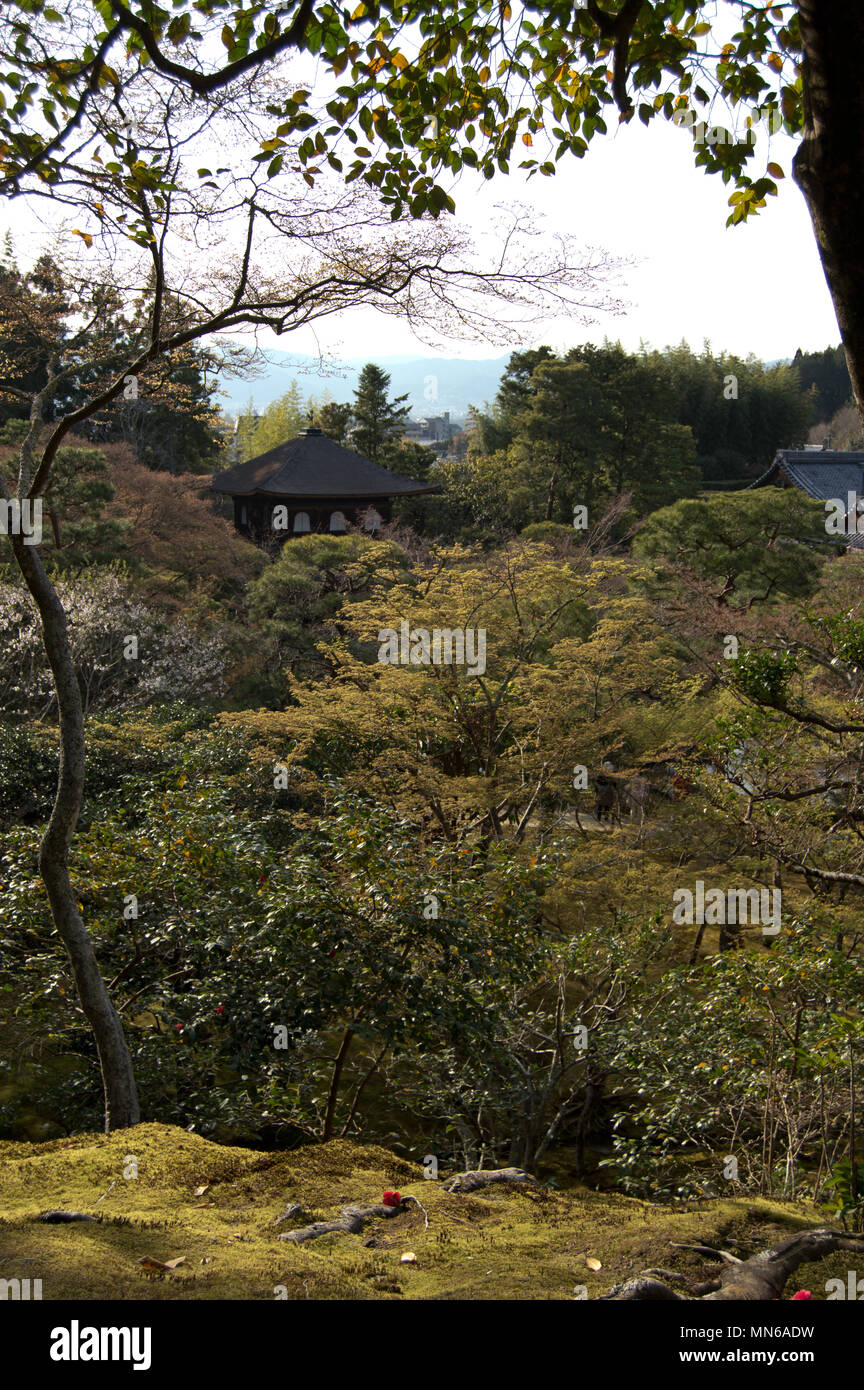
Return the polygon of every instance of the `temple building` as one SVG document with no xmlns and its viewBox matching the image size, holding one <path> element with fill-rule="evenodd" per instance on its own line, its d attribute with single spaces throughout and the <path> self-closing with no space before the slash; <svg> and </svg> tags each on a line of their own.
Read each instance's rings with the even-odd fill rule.
<svg viewBox="0 0 864 1390">
<path fill-rule="evenodd" d="M 764 474 L 749 485 L 750 488 L 773 487 L 796 487 L 815 499 L 822 500 L 838 497 L 845 498 L 850 491 L 860 495 L 864 492 L 864 451 L 837 451 L 814 445 L 799 449 L 782 449 L 778 451 L 772 464 Z"/>
<path fill-rule="evenodd" d="M 398 475 L 330 439 L 318 428 L 311 425 L 293 439 L 213 477 L 212 491 L 233 501 L 234 526 L 259 544 L 273 538 L 282 540 L 312 532 L 340 533 L 355 525 L 373 534 L 391 519 L 391 498 L 436 493 L 437 486 Z"/>
<path fill-rule="evenodd" d="M 853 549 L 864 549 L 864 451 L 838 451 L 811 445 L 801 449 L 780 449 L 771 466 L 764 474 L 749 485 L 749 489 L 766 487 L 799 489 L 815 500 L 843 505 L 843 510 L 849 514 L 845 541 Z"/>
</svg>

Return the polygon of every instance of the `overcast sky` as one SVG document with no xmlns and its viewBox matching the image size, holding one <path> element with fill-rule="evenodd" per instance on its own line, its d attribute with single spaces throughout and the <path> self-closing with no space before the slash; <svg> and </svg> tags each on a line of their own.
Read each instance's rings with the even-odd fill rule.
<svg viewBox="0 0 864 1390">
<path fill-rule="evenodd" d="M 656 348 L 686 340 L 696 349 L 706 340 L 715 348 L 772 360 L 839 342 L 839 333 L 804 201 L 790 175 L 795 142 L 782 134 L 772 138 L 760 127 L 754 165 L 760 173 L 769 157 L 788 172 L 779 193 L 752 223 L 726 230 L 728 186 L 694 167 L 691 135 L 660 120 L 647 129 L 637 120 L 594 142 L 583 161 L 565 157 L 555 177 L 526 180 L 521 171 L 486 182 L 469 171 L 453 188 L 459 220 L 481 227 L 496 205 L 515 199 L 545 214 L 548 226 L 574 233 L 582 242 L 637 261 L 625 270 L 617 294 L 630 304 L 623 316 L 604 315 L 591 325 L 561 321 L 537 326 L 535 341 L 563 347 L 608 336 L 633 349 L 643 340 Z M 404 324 L 359 310 L 280 339 L 268 334 L 261 344 L 299 353 L 325 352 L 337 356 L 430 354 Z M 33 245 L 21 204 L 12 204 L 7 215 L 24 260 Z M 453 345 L 450 356 L 498 357 L 506 347 L 474 342 Z"/>
<path fill-rule="evenodd" d="M 635 349 L 642 339 L 659 348 L 686 339 L 697 349 L 707 339 L 713 347 L 772 360 L 838 343 L 840 336 L 806 207 L 790 173 L 795 142 L 782 134 L 771 138 L 770 157 L 787 171 L 779 193 L 751 224 L 726 229 L 730 186 L 694 167 L 691 134 L 660 121 L 647 128 L 637 121 L 596 142 L 582 161 L 566 159 L 552 179 L 538 176 L 527 183 L 521 173 L 492 181 L 464 180 L 453 189 L 459 218 L 476 227 L 496 204 L 515 197 L 545 213 L 549 225 L 573 232 L 583 241 L 639 262 L 625 271 L 620 294 L 631 305 L 623 316 L 603 316 L 592 326 L 558 323 L 538 327 L 536 341 L 564 345 L 610 336 Z M 364 355 L 376 341 L 383 355 L 429 351 L 397 322 L 359 311 L 277 344 L 303 353 L 319 347 L 348 356 Z M 453 350 L 476 358 L 500 354 L 502 348 L 473 343 Z M 759 128 L 756 155 L 763 169 L 769 135 Z"/>
</svg>

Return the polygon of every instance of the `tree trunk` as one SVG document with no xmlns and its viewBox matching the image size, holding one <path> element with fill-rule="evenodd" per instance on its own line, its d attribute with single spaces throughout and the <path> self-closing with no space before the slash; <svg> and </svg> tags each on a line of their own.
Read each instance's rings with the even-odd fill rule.
<svg viewBox="0 0 864 1390">
<path fill-rule="evenodd" d="M 556 451 L 552 474 L 549 480 L 545 512 L 544 520 L 548 522 L 552 521 L 556 496 L 558 478 L 561 462 L 561 446 L 559 442 Z"/>
<path fill-rule="evenodd" d="M 351 1027 L 346 1027 L 334 1061 L 329 1090 L 322 1136 L 324 1141 L 330 1140 L 333 1136 L 336 1107 L 337 1106 L 341 1077 L 345 1062 L 355 1034 Z"/>
<path fill-rule="evenodd" d="M 858 409 L 864 420 L 864 258 L 861 254 L 861 230 L 864 223 L 864 85 L 860 80 L 864 59 L 864 7 L 845 0 L 797 0 L 803 49 L 803 87 L 805 118 L 803 139 L 793 162 L 793 175 L 804 196 L 811 216 L 825 274 L 836 311 Z"/>
<path fill-rule="evenodd" d="M 68 640 L 66 616 L 61 603 L 36 551 L 17 537 L 12 541 L 17 563 L 40 614 L 44 642 L 57 694 L 60 732 L 60 765 L 57 791 L 51 815 L 40 845 L 39 867 L 46 889 L 53 921 L 69 957 L 81 1006 L 94 1035 L 104 1084 L 106 1132 L 138 1124 L 140 1116 L 132 1063 L 120 1020 L 112 1004 L 76 900 L 68 869 L 69 850 L 77 827 L 83 794 L 85 763 L 84 724 L 81 696 Z"/>
</svg>

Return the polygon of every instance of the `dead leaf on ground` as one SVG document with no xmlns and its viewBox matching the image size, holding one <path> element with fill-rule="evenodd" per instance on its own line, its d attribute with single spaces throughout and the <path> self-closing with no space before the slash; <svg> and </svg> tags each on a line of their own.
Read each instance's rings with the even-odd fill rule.
<svg viewBox="0 0 864 1390">
<path fill-rule="evenodd" d="M 592 1256 L 588 1256 L 585 1261 L 588 1268 L 595 1272 L 602 1269 L 602 1262 L 597 1258 Z"/>
<path fill-rule="evenodd" d="M 206 1183 L 201 1185 L 194 1190 L 192 1195 L 195 1197 L 201 1197 L 209 1190 L 210 1184 Z"/>
<path fill-rule="evenodd" d="M 146 1255 L 139 1260 L 139 1264 L 145 1269 L 158 1272 L 171 1271 L 175 1269 L 180 1265 L 185 1263 L 186 1257 L 180 1256 L 165 1262 L 159 1261 Z"/>
</svg>

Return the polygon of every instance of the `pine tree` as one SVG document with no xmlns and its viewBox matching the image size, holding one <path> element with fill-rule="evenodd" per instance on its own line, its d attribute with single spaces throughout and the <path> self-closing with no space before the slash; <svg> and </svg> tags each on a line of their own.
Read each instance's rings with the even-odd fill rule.
<svg viewBox="0 0 864 1390">
<path fill-rule="evenodd" d="M 390 401 L 388 395 L 391 376 L 374 363 L 367 363 L 361 371 L 355 397 L 353 413 L 355 424 L 352 436 L 353 447 L 360 453 L 372 460 L 377 461 L 388 438 L 400 431 L 409 414 L 409 408 L 403 404 L 409 399 L 407 393 Z"/>
<path fill-rule="evenodd" d="M 306 424 L 306 403 L 296 380 L 292 379 L 289 389 L 266 408 L 257 423 L 252 440 L 252 452 L 248 457 L 265 452 L 278 446 L 295 437 Z"/>
<path fill-rule="evenodd" d="M 254 439 L 260 417 L 255 405 L 253 397 L 250 395 L 247 405 L 238 415 L 234 433 L 233 454 L 236 462 L 244 462 L 255 456 Z"/>
<path fill-rule="evenodd" d="M 325 435 L 343 445 L 347 443 L 353 415 L 353 409 L 351 403 L 340 403 L 330 400 L 326 400 L 317 411 L 315 422 Z"/>
</svg>

